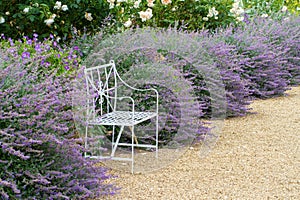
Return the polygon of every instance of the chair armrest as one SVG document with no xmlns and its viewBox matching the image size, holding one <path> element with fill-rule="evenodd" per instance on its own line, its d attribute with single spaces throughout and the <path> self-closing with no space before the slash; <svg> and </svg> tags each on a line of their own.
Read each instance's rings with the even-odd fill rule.
<svg viewBox="0 0 300 200">
<path fill-rule="evenodd" d="M 124 81 L 120 76 L 116 70 L 116 74 L 118 78 L 124 85 L 133 90 L 144 92 L 142 91 L 154 91 L 156 95 L 156 112 L 158 115 L 158 107 L 159 103 L 158 99 L 159 101 L 158 97 L 159 99 L 159 94 L 157 90 L 153 88 L 146 89 L 142 89 L 136 88 L 132 86 L 131 86 Z"/>
</svg>

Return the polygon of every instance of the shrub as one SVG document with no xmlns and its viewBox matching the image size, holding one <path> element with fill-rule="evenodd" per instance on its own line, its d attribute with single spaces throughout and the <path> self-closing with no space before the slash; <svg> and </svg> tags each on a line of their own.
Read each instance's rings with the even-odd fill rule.
<svg viewBox="0 0 300 200">
<path fill-rule="evenodd" d="M 292 54 L 290 57 L 286 57 L 288 52 L 294 52 L 290 49 L 296 44 L 297 46 L 298 40 L 294 36 L 290 36 L 295 39 L 294 41 L 294 45 L 289 41 L 289 45 L 284 43 L 289 39 L 279 40 L 274 40 L 278 23 L 276 21 L 272 22 L 267 22 L 267 20 L 262 18 L 257 18 L 257 19 L 249 23 L 244 27 L 233 28 L 233 27 L 227 29 L 219 32 L 219 36 L 215 37 L 221 37 L 227 44 L 234 45 L 237 50 L 239 57 L 239 61 L 243 73 L 240 74 L 241 77 L 250 81 L 250 88 L 254 97 L 265 98 L 284 94 L 283 93 L 287 90 L 290 83 L 291 73 L 297 66 L 290 61 L 297 59 Z M 275 32 L 270 32 L 271 29 Z M 275 37 L 280 38 L 281 36 L 277 36 Z M 283 28 L 285 23 L 283 21 Z M 283 31 L 284 28 L 280 29 Z"/>
<path fill-rule="evenodd" d="M 215 37 L 206 35 L 203 38 L 203 34 L 193 34 L 193 37 L 197 38 L 197 40 L 203 44 L 202 47 L 207 49 L 207 50 L 216 63 L 217 67 L 220 71 L 220 75 L 225 87 L 227 103 L 226 117 L 238 116 L 242 116 L 246 114 L 249 110 L 247 106 L 250 104 L 249 98 L 252 94 L 250 87 L 250 81 L 242 76 L 245 72 L 241 67 L 237 50 L 234 45 L 229 45 Z"/>
<path fill-rule="evenodd" d="M 242 0 L 244 9 L 245 9 L 247 14 L 252 17 L 260 16 L 264 17 L 279 18 L 286 16 L 286 14 L 294 14 L 298 15 L 300 7 L 299 2 L 298 0 L 289 0 L 285 1 L 281 0 L 255 0 L 257 1 Z"/>
<path fill-rule="evenodd" d="M 94 198 L 115 193 L 116 189 L 113 185 L 103 183 L 111 177 L 105 168 L 96 165 L 95 161 L 84 159 L 82 153 L 85 151 L 81 145 L 81 140 L 77 139 L 75 127 L 73 122 L 72 101 L 72 80 L 75 74 L 70 72 L 57 74 L 59 69 L 43 70 L 44 66 L 40 65 L 42 59 L 38 53 L 26 57 L 22 57 L 23 53 L 14 52 L 11 57 L 12 48 L 0 49 L 1 56 L 0 63 L 0 106 L 1 104 L 0 125 L 0 195 L 2 199 L 81 199 Z M 56 50 L 48 49 L 46 43 L 43 47 L 42 51 L 47 50 L 56 54 Z M 53 61 L 55 66 L 56 58 L 48 61 Z M 19 44 L 21 46 L 27 46 Z"/>
<path fill-rule="evenodd" d="M 108 0 L 111 9 L 110 13 L 115 17 L 117 27 L 122 30 L 132 26 L 137 27 L 149 26 L 154 27 L 162 27 L 166 28 L 170 26 L 176 26 L 190 30 L 199 30 L 204 28 L 211 29 L 215 29 L 216 27 L 225 26 L 237 20 L 235 16 L 229 11 L 232 7 L 233 0 L 204 1 L 184 0 L 155 0 L 120 1 Z"/>
<path fill-rule="evenodd" d="M 38 0 L 32 1 L 28 0 L 24 1 L 17 0 L 13 1 L 9 0 L 0 1 L 0 16 L 2 20 L 0 20 L 0 28 L 2 33 L 14 39 L 22 38 L 25 35 L 32 38 L 34 33 L 38 33 L 40 39 L 47 37 L 51 34 L 60 38 L 68 40 L 72 39 L 72 32 L 76 32 L 82 34 L 85 32 L 93 34 L 98 31 L 103 20 L 108 14 L 108 6 L 103 0 L 64 0 L 58 1 L 50 0 L 52 1 Z"/>
<path fill-rule="evenodd" d="M 290 85 L 296 85 L 300 83 L 300 60 L 299 62 L 300 54 L 300 41 L 299 28 L 298 24 L 300 23 L 300 17 L 294 16 L 284 20 L 267 20 L 259 18 L 251 22 L 250 26 L 246 26 L 244 29 L 248 32 L 252 30 L 260 30 L 253 33 L 253 34 L 260 37 L 266 37 L 266 42 L 270 44 L 270 49 L 277 52 L 282 54 L 279 55 L 284 62 L 284 69 L 288 71 L 291 75 L 286 77 Z"/>
</svg>

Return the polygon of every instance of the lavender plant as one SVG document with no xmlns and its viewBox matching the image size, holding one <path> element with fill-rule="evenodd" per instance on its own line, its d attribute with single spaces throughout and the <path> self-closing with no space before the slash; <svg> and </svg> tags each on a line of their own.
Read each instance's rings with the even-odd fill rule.
<svg viewBox="0 0 300 200">
<path fill-rule="evenodd" d="M 115 186 L 105 183 L 105 181 L 111 177 L 105 168 L 96 165 L 95 161 L 84 159 L 82 154 L 85 150 L 81 144 L 81 140 L 76 136 L 76 132 L 73 121 L 73 114 L 71 110 L 72 102 L 72 83 L 75 73 L 61 73 L 58 76 L 59 69 L 51 68 L 51 64 L 49 59 L 49 66 L 46 71 L 44 66 L 40 64 L 44 57 L 39 54 L 30 53 L 28 47 L 21 49 L 8 48 L 4 50 L 2 45 L 0 51 L 1 56 L 0 63 L 0 102 L 1 108 L 0 113 L 0 193 L 1 199 L 83 199 L 100 197 L 104 195 L 110 195 L 114 194 L 116 190 Z M 52 50 L 49 46 L 40 44 L 41 52 Z M 29 52 L 29 54 L 25 56 L 24 52 Z"/>
<path fill-rule="evenodd" d="M 291 85 L 296 85 L 300 83 L 300 59 L 299 61 L 300 53 L 300 42 L 299 27 L 298 25 L 300 21 L 299 17 L 293 16 L 295 17 L 290 17 L 280 21 L 272 20 L 267 20 L 260 18 L 257 19 L 252 22 L 251 23 L 250 27 L 245 27 L 246 31 L 248 29 L 258 29 L 261 31 L 256 31 L 254 34 L 260 37 L 266 37 L 269 44 L 273 47 L 276 46 L 273 49 L 273 51 L 281 52 L 281 54 L 279 55 L 284 62 L 284 67 L 290 74 L 287 79 Z"/>
<path fill-rule="evenodd" d="M 198 41 L 201 41 L 203 45 L 214 59 L 217 66 L 220 71 L 221 77 L 225 87 L 226 92 L 227 106 L 226 116 L 228 117 L 245 115 L 249 110 L 248 106 L 250 103 L 249 98 L 252 94 L 250 87 L 250 81 L 242 76 L 240 75 L 245 73 L 241 67 L 239 61 L 238 53 L 235 47 L 227 44 L 211 36 L 200 34 L 198 33 L 192 37 L 196 37 Z M 209 40 L 207 39 L 209 36 Z"/>
<path fill-rule="evenodd" d="M 37 62 L 40 66 L 40 70 L 46 71 L 50 71 L 54 69 L 60 74 L 69 71 L 70 74 L 75 71 L 78 67 L 81 61 L 82 52 L 79 47 L 74 45 L 69 47 L 65 45 L 61 46 L 56 40 L 56 38 L 52 35 L 48 38 L 44 38 L 44 41 L 38 40 L 38 34 L 33 34 L 33 39 L 28 38 L 30 37 L 25 36 L 21 39 L 15 41 L 10 38 L 7 38 L 3 33 L 1 36 L 1 44 L 0 48 L 10 52 L 9 56 L 12 58 L 20 58 L 20 62 L 26 65 L 31 63 L 33 61 Z"/>
<path fill-rule="evenodd" d="M 239 73 L 241 77 L 250 81 L 250 88 L 253 96 L 261 98 L 266 98 L 283 94 L 288 88 L 290 83 L 291 73 L 297 66 L 292 62 L 296 59 L 292 54 L 290 57 L 288 52 L 293 52 L 291 43 L 289 43 L 290 47 L 286 44 L 282 43 L 281 40 L 274 40 L 273 33 L 270 35 L 266 29 L 273 30 L 268 28 L 271 24 L 267 25 L 266 28 L 261 28 L 266 21 L 262 19 L 257 19 L 259 20 L 249 23 L 246 27 L 231 28 L 221 31 L 214 37 L 219 37 L 230 45 L 234 45 L 237 50 L 239 63 L 243 73 Z M 298 39 L 295 38 L 294 42 L 298 44 Z M 275 31 L 276 22 L 274 28 Z"/>
</svg>

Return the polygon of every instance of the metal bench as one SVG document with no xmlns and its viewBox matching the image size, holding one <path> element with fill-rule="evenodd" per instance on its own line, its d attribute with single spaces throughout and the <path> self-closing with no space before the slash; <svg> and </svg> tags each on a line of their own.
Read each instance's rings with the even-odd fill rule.
<svg viewBox="0 0 300 200">
<path fill-rule="evenodd" d="M 158 98 L 159 98 L 157 90 L 152 88 L 148 89 L 140 89 L 132 87 L 122 80 L 116 69 L 115 63 L 111 60 L 108 64 L 87 68 L 85 68 L 84 72 L 86 84 L 87 99 L 86 104 L 86 118 L 85 143 L 85 148 L 88 148 L 89 127 L 94 126 L 111 126 L 112 131 L 111 152 L 110 156 L 93 156 L 85 154 L 86 157 L 97 158 L 108 158 L 114 160 L 118 160 L 131 161 L 131 172 L 134 173 L 134 156 L 135 152 L 133 148 L 138 147 L 150 148 L 155 149 L 157 158 L 158 156 Z M 120 85 L 134 91 L 141 92 L 152 92 L 155 97 L 155 108 L 151 111 L 136 111 L 136 103 L 133 97 L 127 96 L 118 96 L 120 92 L 118 90 Z M 134 126 L 153 118 L 155 121 L 155 145 L 147 144 L 138 144 L 136 138 Z M 114 155 L 119 146 L 124 146 L 131 147 L 131 158 L 118 157 Z M 128 126 L 131 132 L 131 143 L 121 143 L 120 140 L 125 126 Z M 117 104 L 124 100 L 131 102 L 129 108 L 124 110 L 119 110 Z M 118 133 L 116 133 L 116 126 L 120 127 Z"/>
</svg>

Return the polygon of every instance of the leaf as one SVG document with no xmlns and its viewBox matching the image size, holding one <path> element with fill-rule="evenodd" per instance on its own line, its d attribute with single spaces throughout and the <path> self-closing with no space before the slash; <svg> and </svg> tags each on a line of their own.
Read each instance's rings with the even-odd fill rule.
<svg viewBox="0 0 300 200">
<path fill-rule="evenodd" d="M 22 17 L 22 14 L 21 13 L 17 13 L 12 16 L 13 18 Z"/>
<path fill-rule="evenodd" d="M 44 12 L 40 11 L 40 19 L 43 19 L 45 15 Z"/>
<path fill-rule="evenodd" d="M 70 8 L 78 8 L 78 5 L 76 4 L 72 4 L 71 3 Z"/>
<path fill-rule="evenodd" d="M 31 15 L 29 16 L 28 17 L 31 22 L 33 22 L 35 21 L 35 16 L 34 15 Z"/>
<path fill-rule="evenodd" d="M 46 4 L 40 4 L 40 6 L 47 7 L 49 6 Z"/>
</svg>

